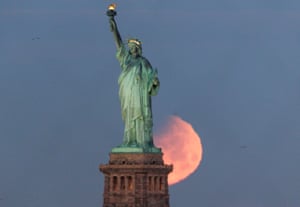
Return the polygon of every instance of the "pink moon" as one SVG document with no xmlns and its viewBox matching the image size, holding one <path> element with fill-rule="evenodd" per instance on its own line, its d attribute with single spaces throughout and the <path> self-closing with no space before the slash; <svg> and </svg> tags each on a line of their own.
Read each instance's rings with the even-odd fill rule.
<svg viewBox="0 0 300 207">
<path fill-rule="evenodd" d="M 154 136 L 154 142 L 156 146 L 162 148 L 163 155 L 163 159 L 166 164 L 173 164 L 173 171 L 169 174 L 168 179 L 168 184 L 172 185 L 181 181 L 185 179 L 195 171 L 199 167 L 202 157 L 202 146 L 200 138 L 193 128 L 191 124 L 183 120 L 177 116 L 171 116 L 168 120 L 166 126 L 162 128 L 161 133 Z"/>
</svg>

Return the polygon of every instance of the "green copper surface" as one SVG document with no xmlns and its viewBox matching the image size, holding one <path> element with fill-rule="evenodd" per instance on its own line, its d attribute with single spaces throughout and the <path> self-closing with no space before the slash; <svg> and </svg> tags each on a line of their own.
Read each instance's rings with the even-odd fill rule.
<svg viewBox="0 0 300 207">
<path fill-rule="evenodd" d="M 118 147 L 116 147 L 111 150 L 111 152 L 116 153 L 161 153 L 161 149 L 160 148 L 152 147 L 143 148 L 139 147 L 122 146 Z"/>
<path fill-rule="evenodd" d="M 153 123 L 151 101 L 151 96 L 157 95 L 159 88 L 159 82 L 157 70 L 152 68 L 151 64 L 146 58 L 142 56 L 142 49 L 141 42 L 136 39 L 130 39 L 128 42 L 128 50 L 125 44 L 123 43 L 114 18 L 115 15 L 112 15 L 108 12 L 109 19 L 111 30 L 113 34 L 117 48 L 117 52 L 116 56 L 121 68 L 121 72 L 118 80 L 119 88 L 119 96 L 121 104 L 122 118 L 124 122 L 124 132 L 123 143 L 118 147 L 112 149 L 112 152 L 120 153 L 135 152 L 139 152 L 141 153 L 146 152 L 161 153 L 160 149 L 155 147 L 153 143 L 153 137 L 152 133 Z"/>
</svg>

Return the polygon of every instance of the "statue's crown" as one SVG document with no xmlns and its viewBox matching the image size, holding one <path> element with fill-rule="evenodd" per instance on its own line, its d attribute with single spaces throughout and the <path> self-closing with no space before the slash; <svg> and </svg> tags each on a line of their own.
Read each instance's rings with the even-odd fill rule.
<svg viewBox="0 0 300 207">
<path fill-rule="evenodd" d="M 142 42 L 137 39 L 128 39 L 128 43 L 133 43 L 139 46 L 141 46 Z"/>
</svg>

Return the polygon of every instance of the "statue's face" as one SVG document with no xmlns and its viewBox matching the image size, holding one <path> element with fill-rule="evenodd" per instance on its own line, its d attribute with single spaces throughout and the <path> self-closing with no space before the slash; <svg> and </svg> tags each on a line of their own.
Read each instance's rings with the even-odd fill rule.
<svg viewBox="0 0 300 207">
<path fill-rule="evenodd" d="M 129 43 L 128 45 L 129 51 L 132 56 L 136 57 L 141 55 L 141 47 L 140 49 L 138 45 L 137 47 L 137 45 L 133 43 Z"/>
</svg>

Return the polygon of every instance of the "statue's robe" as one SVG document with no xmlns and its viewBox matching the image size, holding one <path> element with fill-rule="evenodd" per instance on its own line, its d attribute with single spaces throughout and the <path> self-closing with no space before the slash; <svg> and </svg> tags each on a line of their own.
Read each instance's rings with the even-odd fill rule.
<svg viewBox="0 0 300 207">
<path fill-rule="evenodd" d="M 145 148 L 153 146 L 152 129 L 153 125 L 151 103 L 151 96 L 156 95 L 160 85 L 154 85 L 154 80 L 157 79 L 157 70 L 154 70 L 148 60 L 142 56 L 132 57 L 128 50 L 127 50 L 123 44 L 118 50 L 116 55 L 122 70 L 118 80 L 119 86 L 119 96 L 121 104 L 122 116 L 125 126 L 124 133 L 123 146 L 141 147 Z"/>
</svg>

